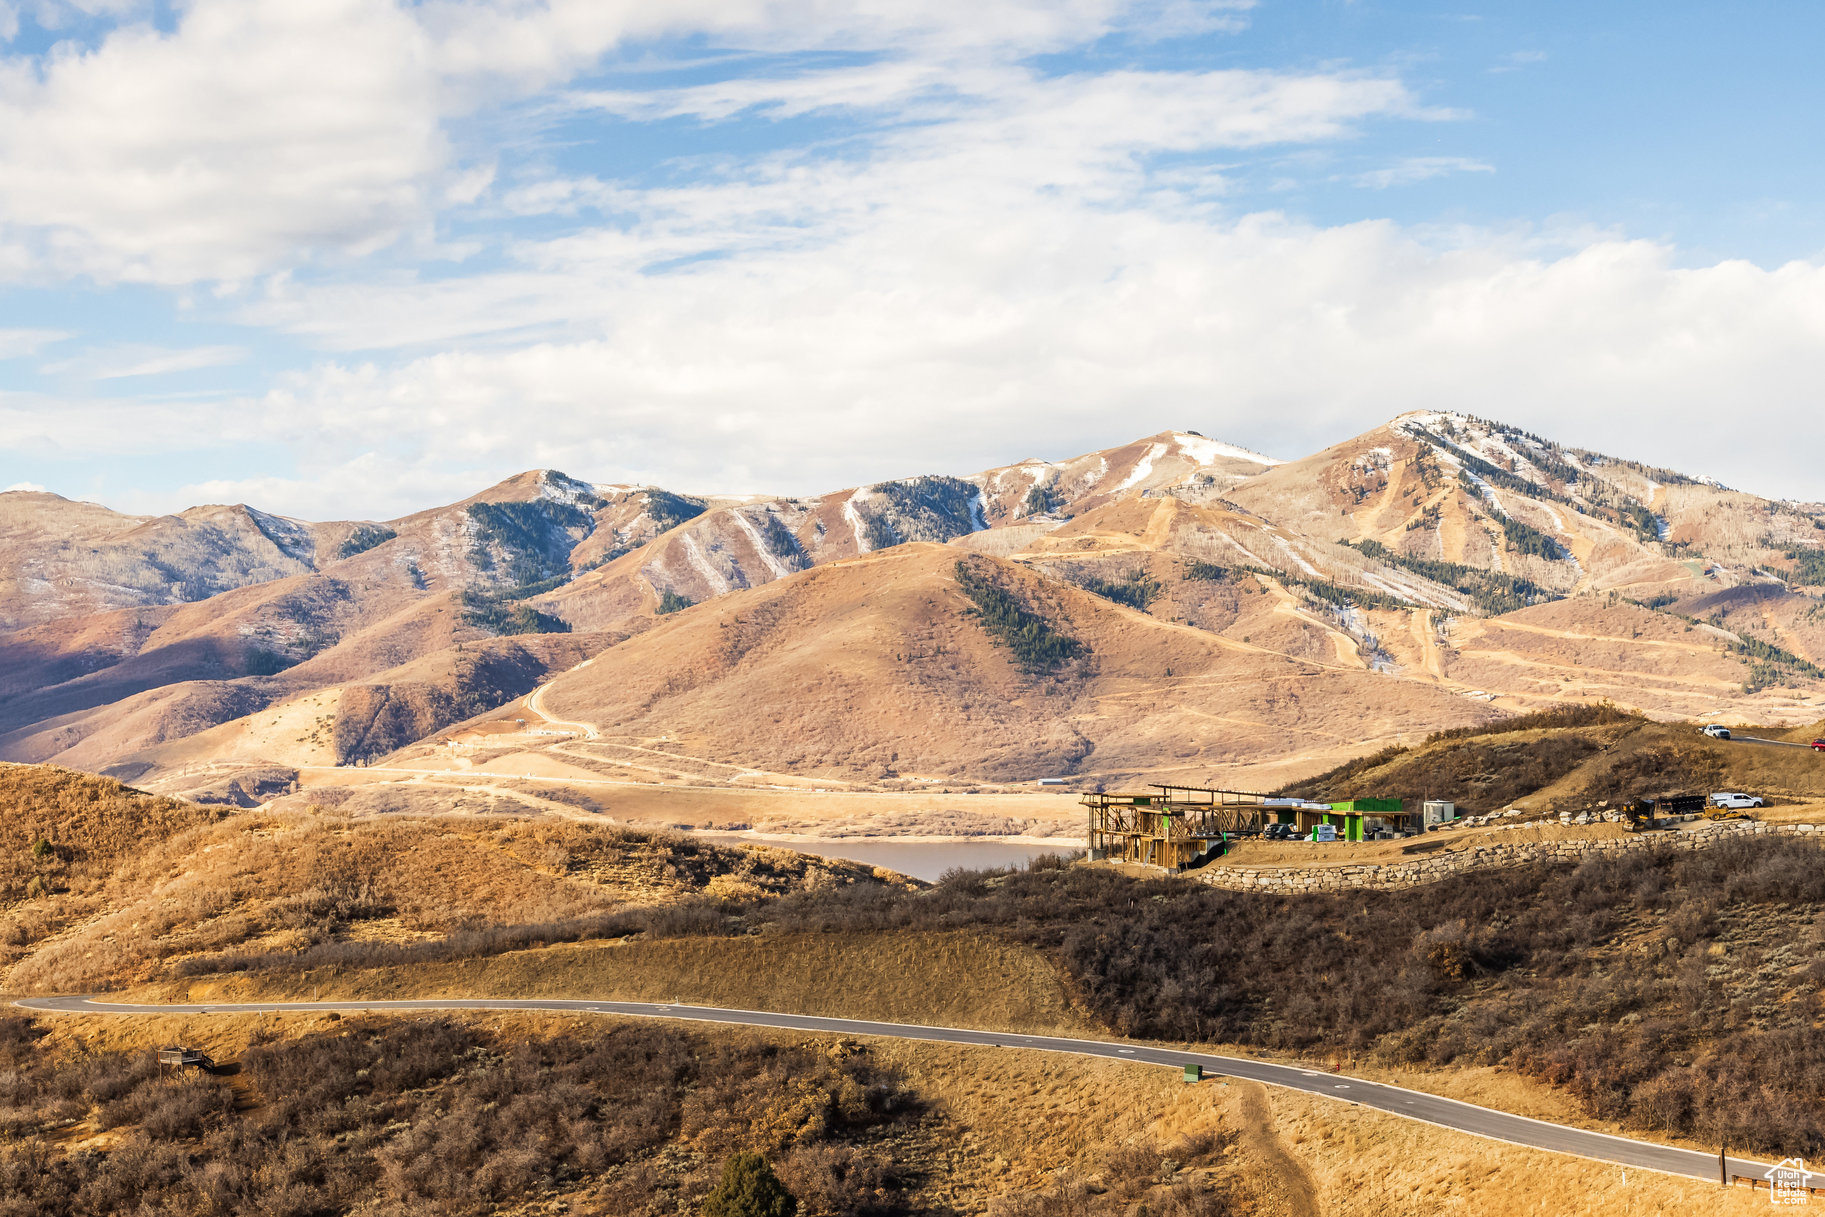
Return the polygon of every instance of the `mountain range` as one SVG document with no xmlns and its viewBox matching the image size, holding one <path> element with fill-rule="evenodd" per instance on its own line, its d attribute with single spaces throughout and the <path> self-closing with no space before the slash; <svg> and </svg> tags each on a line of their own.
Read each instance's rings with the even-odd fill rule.
<svg viewBox="0 0 1825 1217">
<path fill-rule="evenodd" d="M 249 803 L 294 786 L 299 771 L 427 756 L 462 725 L 515 716 L 534 694 L 540 715 L 588 727 L 601 746 L 676 757 L 662 772 L 754 783 L 1014 782 L 1059 775 L 1089 780 L 1188 780 L 1228 771 L 1294 777 L 1397 739 L 1571 701 L 1607 700 L 1657 716 L 1800 724 L 1825 716 L 1825 511 L 1571 446 L 1467 414 L 1417 413 L 1297 461 L 1282 462 L 1191 432 L 1168 432 L 1064 461 L 1027 460 L 967 476 L 932 473 L 804 498 L 722 495 L 589 482 L 552 469 L 526 472 L 459 502 L 388 521 L 303 522 L 238 504 L 142 518 L 40 492 L 0 493 L 0 758 L 101 771 L 163 792 Z"/>
</svg>

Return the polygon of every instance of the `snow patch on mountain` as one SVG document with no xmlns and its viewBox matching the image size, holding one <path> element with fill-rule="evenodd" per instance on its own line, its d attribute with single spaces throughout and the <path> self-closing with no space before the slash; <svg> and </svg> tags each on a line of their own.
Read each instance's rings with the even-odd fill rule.
<svg viewBox="0 0 1825 1217">
<path fill-rule="evenodd" d="M 792 572 L 772 554 L 756 526 L 738 510 L 731 510 L 728 514 L 749 540 L 757 554 L 774 578 L 785 578 Z"/>
<path fill-rule="evenodd" d="M 865 524 L 856 506 L 856 502 L 867 493 L 866 488 L 856 490 L 845 502 L 842 509 L 842 516 L 852 529 L 858 553 L 870 552 L 865 535 Z"/>
<path fill-rule="evenodd" d="M 731 591 L 731 584 L 710 562 L 695 538 L 689 531 L 679 533 L 679 540 L 688 563 L 697 574 L 719 595 Z"/>
<path fill-rule="evenodd" d="M 1151 471 L 1155 460 L 1166 453 L 1167 447 L 1164 443 L 1155 443 L 1150 445 L 1147 453 L 1121 483 L 1115 487 L 1115 493 L 1119 493 L 1132 487 L 1146 478 Z"/>
<path fill-rule="evenodd" d="M 1271 467 L 1285 462 L 1242 447 L 1215 440 L 1199 435 L 1174 432 L 1173 443 L 1181 453 L 1199 464 L 1210 464 L 1222 459 L 1240 460 Z"/>
</svg>

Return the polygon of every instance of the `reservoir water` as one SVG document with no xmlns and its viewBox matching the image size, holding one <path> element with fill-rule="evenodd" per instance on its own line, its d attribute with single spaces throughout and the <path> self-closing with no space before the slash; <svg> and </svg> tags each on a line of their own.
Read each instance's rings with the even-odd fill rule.
<svg viewBox="0 0 1825 1217">
<path fill-rule="evenodd" d="M 1031 858 L 1045 854 L 1068 854 L 1082 849 L 1081 844 L 1037 845 L 990 841 L 909 842 L 868 839 L 794 840 L 790 841 L 759 840 L 735 834 L 703 833 L 694 834 L 719 844 L 742 845 L 769 845 L 832 858 L 839 858 L 885 868 L 928 881 L 935 881 L 945 872 L 953 868 L 980 869 L 1025 865 Z"/>
</svg>

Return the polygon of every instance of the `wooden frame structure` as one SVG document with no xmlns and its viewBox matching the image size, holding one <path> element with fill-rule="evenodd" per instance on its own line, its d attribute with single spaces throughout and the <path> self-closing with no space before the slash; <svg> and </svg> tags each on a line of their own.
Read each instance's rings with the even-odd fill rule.
<svg viewBox="0 0 1825 1217">
<path fill-rule="evenodd" d="M 1088 815 L 1089 859 L 1130 862 L 1180 871 L 1222 855 L 1229 837 L 1260 832 L 1267 820 L 1266 796 L 1256 793 L 1153 784 L 1149 793 L 1090 793 L 1082 796 Z"/>
<path fill-rule="evenodd" d="M 206 1054 L 198 1049 L 179 1046 L 162 1046 L 157 1051 L 157 1063 L 161 1072 L 168 1066 L 181 1073 L 186 1067 L 196 1067 L 212 1073 L 215 1067 L 213 1060 Z"/>
</svg>

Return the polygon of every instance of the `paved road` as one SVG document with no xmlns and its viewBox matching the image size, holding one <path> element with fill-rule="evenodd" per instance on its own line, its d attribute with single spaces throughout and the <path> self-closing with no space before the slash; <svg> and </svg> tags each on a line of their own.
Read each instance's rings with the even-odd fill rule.
<svg viewBox="0 0 1825 1217">
<path fill-rule="evenodd" d="M 54 1013 L 214 1014 L 299 1012 L 526 1011 L 611 1014 L 858 1036 L 872 1036 L 1077 1054 L 1183 1069 L 1188 1064 L 1201 1065 L 1206 1073 L 1251 1080 L 1346 1102 L 1499 1141 L 1643 1169 L 1713 1181 L 1718 1179 L 1717 1155 L 1618 1137 L 1526 1118 L 1404 1088 L 1286 1064 L 1125 1043 L 680 1005 L 557 999 L 502 999 L 298 1002 L 243 1004 L 146 1005 L 106 1003 L 87 996 L 22 999 L 15 1004 L 30 1010 Z M 1761 1178 L 1769 1165 L 1731 1157 L 1729 1172 Z"/>
<path fill-rule="evenodd" d="M 1800 742 L 1770 739 L 1733 734 L 1731 740 L 1726 742 L 1745 742 L 1761 744 L 1771 746 L 1783 746 L 1793 748 L 1809 749 L 1811 746 L 1809 742 Z"/>
</svg>

